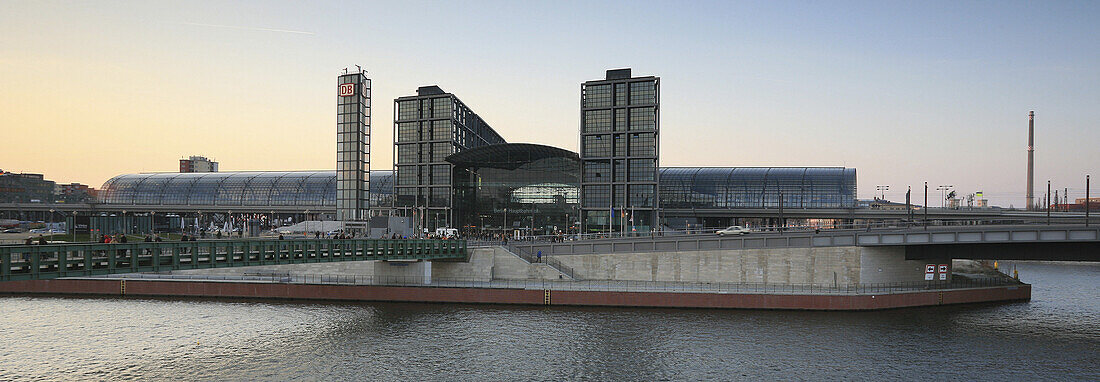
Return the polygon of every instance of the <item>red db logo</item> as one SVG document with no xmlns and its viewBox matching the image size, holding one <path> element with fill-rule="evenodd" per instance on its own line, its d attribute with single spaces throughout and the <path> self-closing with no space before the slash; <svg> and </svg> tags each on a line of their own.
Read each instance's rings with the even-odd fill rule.
<svg viewBox="0 0 1100 382">
<path fill-rule="evenodd" d="M 344 84 L 339 84 L 339 96 L 351 96 L 355 95 L 355 83 L 348 83 Z"/>
</svg>

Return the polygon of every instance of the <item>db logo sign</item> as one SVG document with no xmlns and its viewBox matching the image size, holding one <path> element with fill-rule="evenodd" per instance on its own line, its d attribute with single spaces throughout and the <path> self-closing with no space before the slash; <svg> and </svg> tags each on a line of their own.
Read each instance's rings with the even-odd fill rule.
<svg viewBox="0 0 1100 382">
<path fill-rule="evenodd" d="M 356 84 L 352 83 L 339 84 L 339 96 L 355 96 L 355 85 Z"/>
</svg>

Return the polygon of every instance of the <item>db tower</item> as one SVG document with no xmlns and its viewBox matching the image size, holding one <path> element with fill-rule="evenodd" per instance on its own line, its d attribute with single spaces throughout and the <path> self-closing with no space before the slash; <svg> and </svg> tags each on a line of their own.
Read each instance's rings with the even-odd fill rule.
<svg viewBox="0 0 1100 382">
<path fill-rule="evenodd" d="M 367 76 L 366 72 L 357 66 L 357 72 L 350 72 L 346 69 L 338 78 L 337 125 L 337 173 L 336 202 L 337 220 L 345 222 L 346 227 L 354 229 L 357 225 L 351 222 L 365 222 L 358 225 L 365 227 L 365 223 L 369 218 L 369 177 L 371 98 L 371 81 Z"/>
</svg>

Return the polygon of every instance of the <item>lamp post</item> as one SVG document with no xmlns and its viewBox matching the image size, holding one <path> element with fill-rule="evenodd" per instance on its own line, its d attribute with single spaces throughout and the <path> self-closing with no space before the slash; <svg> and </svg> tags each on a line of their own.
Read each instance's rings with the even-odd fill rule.
<svg viewBox="0 0 1100 382">
<path fill-rule="evenodd" d="M 78 212 L 74 210 L 73 212 L 73 216 L 72 223 L 70 227 L 67 227 L 70 231 L 72 235 L 72 241 L 76 243 L 76 234 L 77 218 Z"/>
<path fill-rule="evenodd" d="M 890 185 L 877 185 L 876 187 L 877 191 L 879 191 L 882 197 L 880 198 L 885 201 L 885 191 L 889 190 Z"/>
<path fill-rule="evenodd" d="M 1045 208 L 1047 213 L 1047 224 L 1049 225 L 1051 224 L 1050 205 L 1050 200 L 1051 182 L 1052 181 L 1048 180 L 1048 191 L 1046 197 L 1046 204 Z"/>
<path fill-rule="evenodd" d="M 1088 227 L 1089 225 L 1090 201 L 1089 175 L 1086 175 L 1086 187 L 1085 210 L 1085 226 Z"/>
<path fill-rule="evenodd" d="M 924 201 L 923 205 L 924 215 L 924 226 L 927 231 L 928 221 L 928 204 L 927 200 L 928 194 L 928 183 L 924 181 Z"/>
<path fill-rule="evenodd" d="M 911 197 L 911 186 L 907 186 L 906 198 L 907 220 L 907 228 L 912 224 L 912 220 Z"/>
<path fill-rule="evenodd" d="M 948 190 L 954 187 L 953 185 L 941 185 L 936 189 L 941 191 L 941 208 L 946 208 L 946 198 L 947 190 Z"/>
</svg>

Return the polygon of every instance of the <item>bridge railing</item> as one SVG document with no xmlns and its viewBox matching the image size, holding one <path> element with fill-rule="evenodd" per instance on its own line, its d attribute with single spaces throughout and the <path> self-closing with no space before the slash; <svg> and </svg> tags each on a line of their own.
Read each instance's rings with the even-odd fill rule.
<svg viewBox="0 0 1100 382">
<path fill-rule="evenodd" d="M 465 259 L 467 255 L 466 242 L 461 240 L 380 240 L 370 239 L 306 240 L 228 240 L 94 244 L 61 244 L 0 246 L 0 281 L 39 279 L 100 275 L 118 273 L 157 272 L 174 270 L 343 261 Z"/>
</svg>

